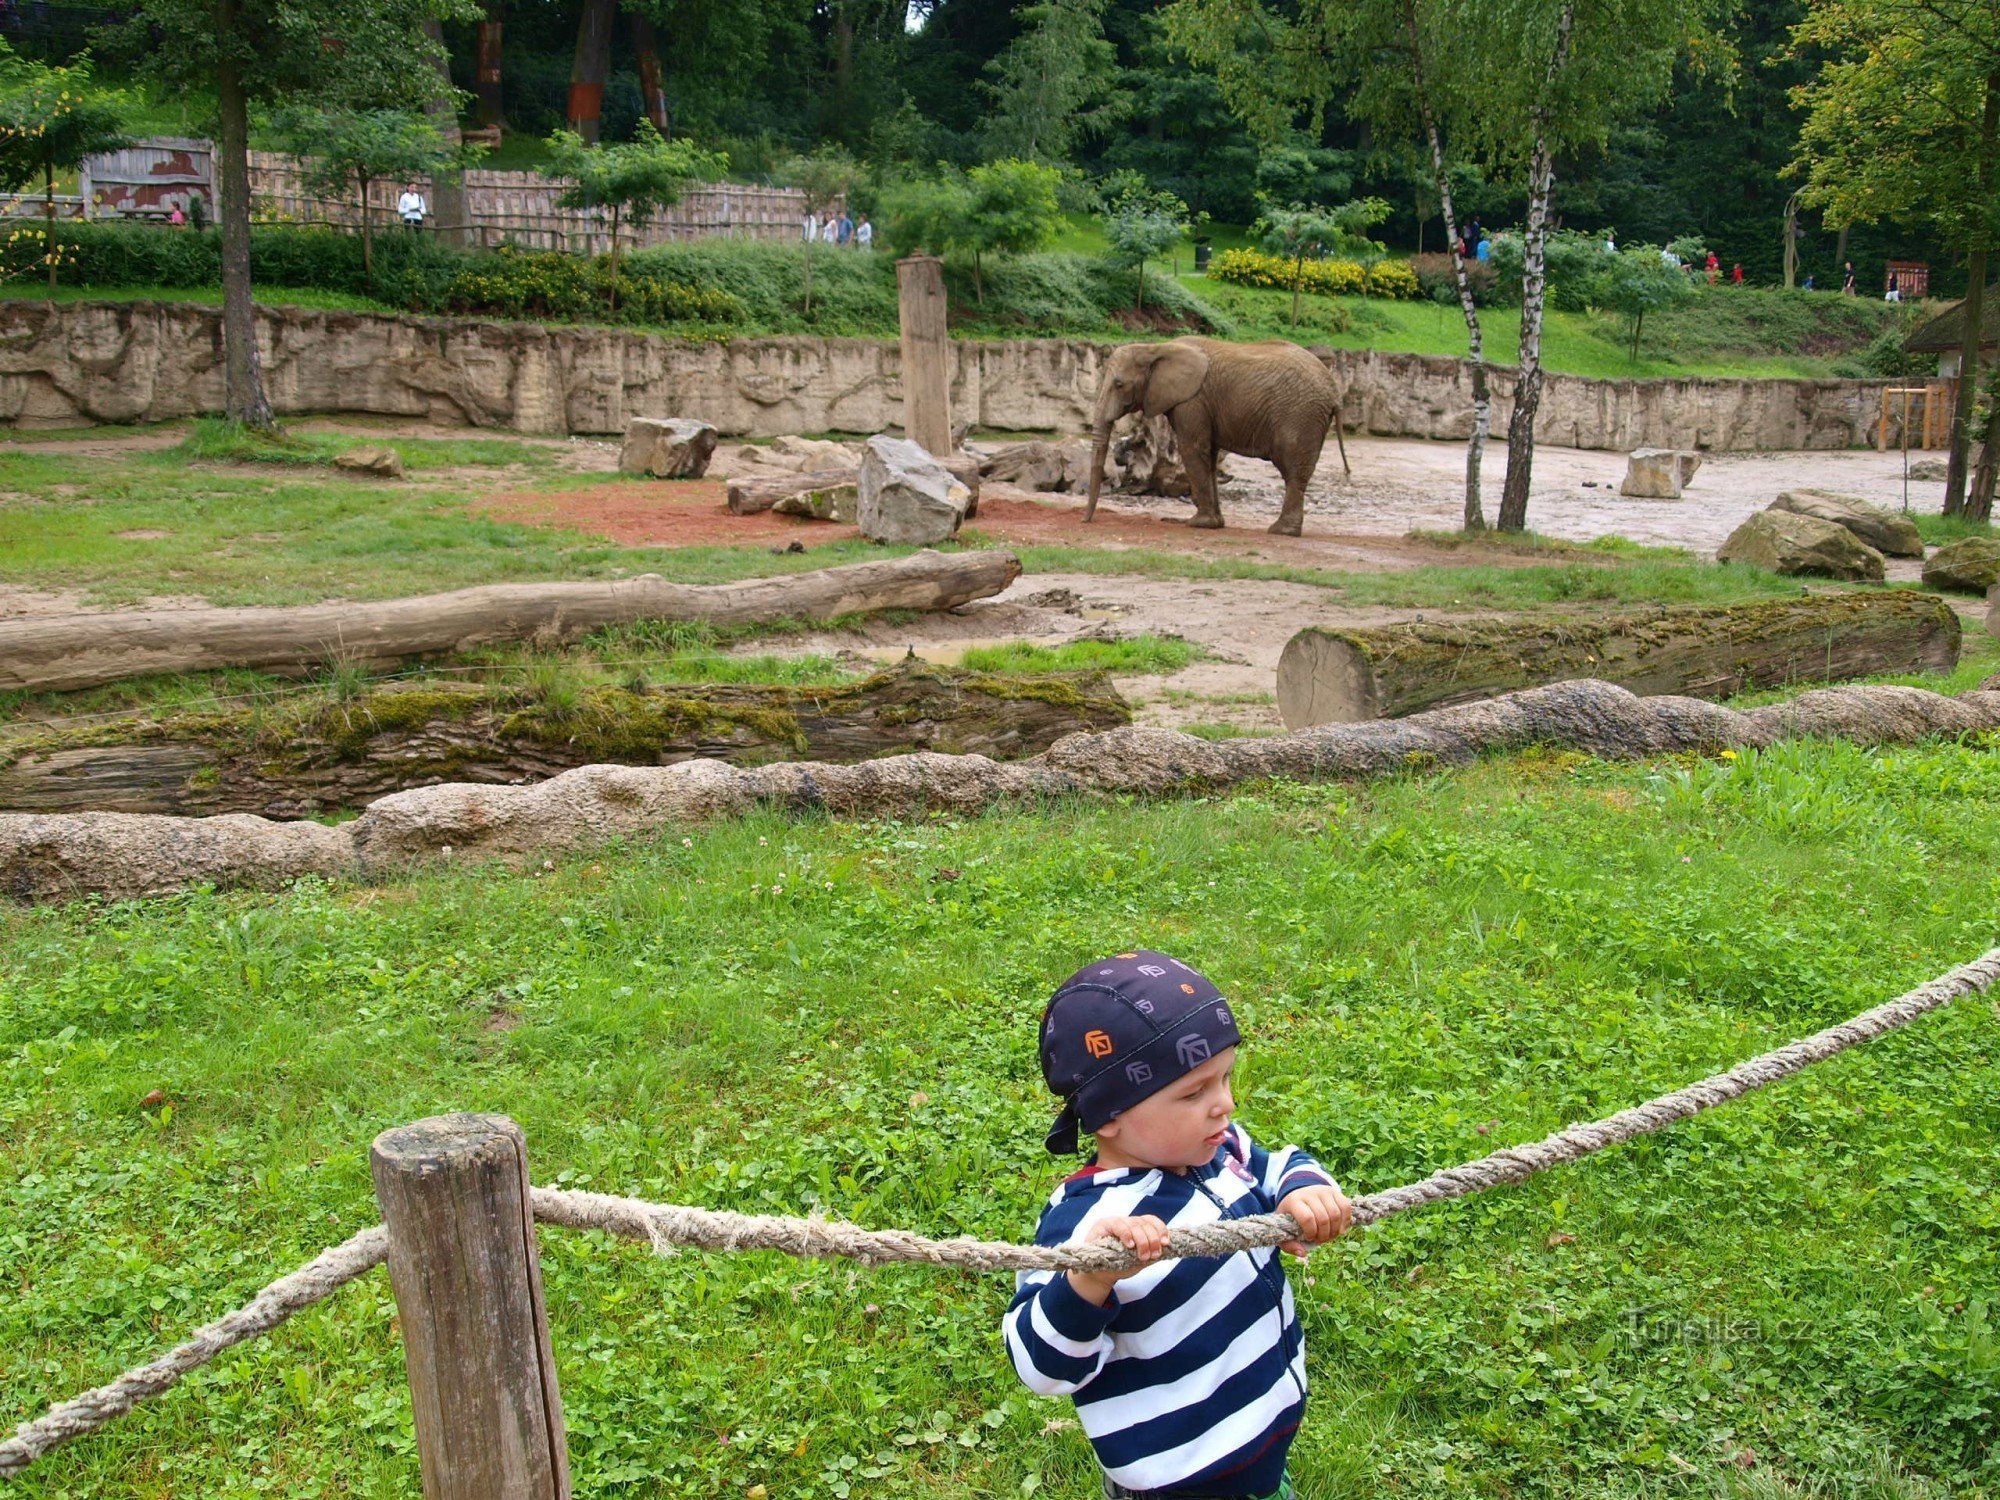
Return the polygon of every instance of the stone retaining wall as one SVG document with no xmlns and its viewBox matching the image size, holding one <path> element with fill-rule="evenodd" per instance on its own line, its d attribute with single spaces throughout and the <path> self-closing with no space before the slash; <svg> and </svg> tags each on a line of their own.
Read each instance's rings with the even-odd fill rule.
<svg viewBox="0 0 2000 1500">
<path fill-rule="evenodd" d="M 795 337 L 693 343 L 613 329 L 260 307 L 259 338 L 267 394 L 279 414 L 342 413 L 402 416 L 530 432 L 612 434 L 634 416 L 696 416 L 731 434 L 882 430 L 900 425 L 899 347 L 894 341 Z M 0 422 L 32 427 L 159 421 L 221 410 L 223 395 L 220 308 L 184 303 L 0 301 Z M 1757 450 L 1851 447 L 1867 441 L 1885 381 L 1656 379 L 1605 381 L 1550 375 L 1537 422 L 1538 438 L 1558 445 L 1624 451 L 1642 445 Z M 1086 428 L 1104 344 L 1053 340 L 954 341 L 954 420 L 1012 430 Z M 1321 350 L 1347 394 L 1349 431 L 1458 440 L 1470 432 L 1469 383 L 1460 360 L 1394 353 Z M 1494 434 L 1504 437 L 1514 376 L 1496 368 Z"/>
</svg>

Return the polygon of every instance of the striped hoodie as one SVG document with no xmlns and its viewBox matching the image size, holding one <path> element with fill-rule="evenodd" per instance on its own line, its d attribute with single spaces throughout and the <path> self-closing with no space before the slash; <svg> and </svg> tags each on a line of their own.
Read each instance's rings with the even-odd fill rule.
<svg viewBox="0 0 2000 1500">
<path fill-rule="evenodd" d="M 1082 1426 L 1108 1476 L 1129 1489 L 1265 1495 L 1278 1489 L 1307 1394 L 1303 1343 L 1290 1288 L 1273 1248 L 1162 1262 L 1114 1284 L 1111 1303 L 1101 1308 L 1080 1297 L 1063 1273 L 1021 1272 L 1002 1329 L 1007 1351 L 1021 1379 L 1036 1393 L 1072 1396 Z M 1040 1218 L 1035 1241 L 1050 1246 L 1085 1238 L 1095 1223 L 1108 1217 L 1156 1215 L 1172 1229 L 1272 1212 L 1283 1197 L 1301 1187 L 1334 1183 L 1314 1159 L 1294 1146 L 1273 1153 L 1255 1145 L 1240 1125 L 1233 1125 L 1210 1163 L 1181 1174 L 1157 1169 L 1085 1167 L 1057 1186 Z"/>
</svg>

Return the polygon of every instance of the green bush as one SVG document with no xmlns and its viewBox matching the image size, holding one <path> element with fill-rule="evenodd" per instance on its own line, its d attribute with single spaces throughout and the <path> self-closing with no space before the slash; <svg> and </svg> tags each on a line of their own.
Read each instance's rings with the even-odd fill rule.
<svg viewBox="0 0 2000 1500">
<path fill-rule="evenodd" d="M 1458 305 L 1459 294 L 1453 258 L 1450 254 L 1433 252 L 1414 256 L 1410 263 L 1423 298 L 1445 305 Z M 1500 302 L 1500 289 L 1490 262 L 1473 259 L 1466 262 L 1466 271 L 1475 306 L 1490 306 Z"/>
<path fill-rule="evenodd" d="M 1413 299 L 1419 295 L 1420 287 L 1415 271 L 1409 263 L 1398 260 L 1383 259 L 1368 267 L 1366 274 L 1366 289 L 1369 295 L 1390 299 L 1402 300 Z"/>
<path fill-rule="evenodd" d="M 893 336 L 899 325 L 894 262 L 890 256 L 831 246 L 813 248 L 813 316 L 809 323 L 802 317 L 805 246 L 791 242 L 706 239 L 636 251 L 624 259 L 630 268 L 689 288 L 727 294 L 743 309 L 741 322 L 778 331 L 809 331 L 848 336 Z"/>
<path fill-rule="evenodd" d="M 1231 249 L 1215 257 L 1209 267 L 1209 277 L 1233 284 L 1291 291 L 1295 275 L 1303 292 L 1325 295 L 1356 295 L 1368 290 L 1369 271 L 1358 262 L 1339 259 L 1309 259 L 1298 261 L 1252 249 Z M 1416 296 L 1417 285 L 1413 274 L 1409 277 L 1408 291 L 1396 295 Z"/>
</svg>

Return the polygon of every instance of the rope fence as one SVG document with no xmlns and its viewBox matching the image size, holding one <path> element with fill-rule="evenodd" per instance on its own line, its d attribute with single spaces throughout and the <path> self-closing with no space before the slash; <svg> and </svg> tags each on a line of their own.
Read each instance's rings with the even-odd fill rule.
<svg viewBox="0 0 2000 1500">
<path fill-rule="evenodd" d="M 568 1494 L 560 1417 L 531 1234 L 523 1234 L 525 1219 L 647 1242 L 656 1252 L 773 1250 L 800 1257 L 852 1259 L 866 1265 L 909 1261 L 981 1271 L 1123 1269 L 1136 1259 L 1115 1241 L 1053 1246 L 926 1236 L 902 1229 L 873 1230 L 817 1216 L 748 1215 L 583 1191 L 529 1187 L 520 1129 L 501 1117 L 457 1114 L 383 1133 L 373 1150 L 377 1194 L 386 1218 L 262 1289 L 248 1304 L 209 1324 L 167 1353 L 22 1424 L 0 1447 L 0 1477 L 12 1477 L 55 1446 L 103 1426 L 239 1343 L 258 1337 L 385 1261 L 391 1266 L 418 1413 L 419 1450 L 429 1496 L 438 1473 L 438 1494 L 537 1499 Z M 1508 1185 L 1644 1135 L 1769 1085 L 2000 981 L 2000 947 L 1836 1025 L 1633 1107 L 1353 1201 L 1354 1228 L 1403 1211 Z M 467 1370 L 491 1365 L 460 1346 L 481 1318 L 511 1341 L 497 1353 L 522 1365 L 517 1390 L 501 1390 L 510 1421 L 526 1406 L 557 1444 L 543 1486 L 510 1473 L 499 1490 L 477 1460 L 481 1429 L 475 1420 L 464 1431 L 426 1430 L 424 1379 L 438 1382 L 431 1405 L 448 1412 L 494 1394 L 445 1390 Z M 1165 1258 L 1219 1255 L 1280 1244 L 1297 1237 L 1301 1226 L 1287 1214 L 1268 1214 L 1171 1231 Z M 507 1301 L 508 1257 L 515 1258 L 517 1326 L 510 1335 L 506 1308 L 471 1319 L 462 1303 L 441 1317 L 434 1301 L 442 1255 L 468 1287 Z M 498 1249 L 498 1269 L 475 1263 L 481 1230 Z M 434 1340 L 440 1360 L 420 1359 L 418 1345 Z"/>
</svg>

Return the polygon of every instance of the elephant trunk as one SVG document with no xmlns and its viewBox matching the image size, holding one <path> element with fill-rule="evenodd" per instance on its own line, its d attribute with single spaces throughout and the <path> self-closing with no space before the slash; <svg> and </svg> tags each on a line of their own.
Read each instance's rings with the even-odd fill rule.
<svg viewBox="0 0 2000 1500">
<path fill-rule="evenodd" d="M 1101 489 L 1107 457 L 1113 419 L 1101 416 L 1095 425 L 1093 446 L 1086 503 L 1082 521 L 1089 523 L 1093 518 Z"/>
</svg>

